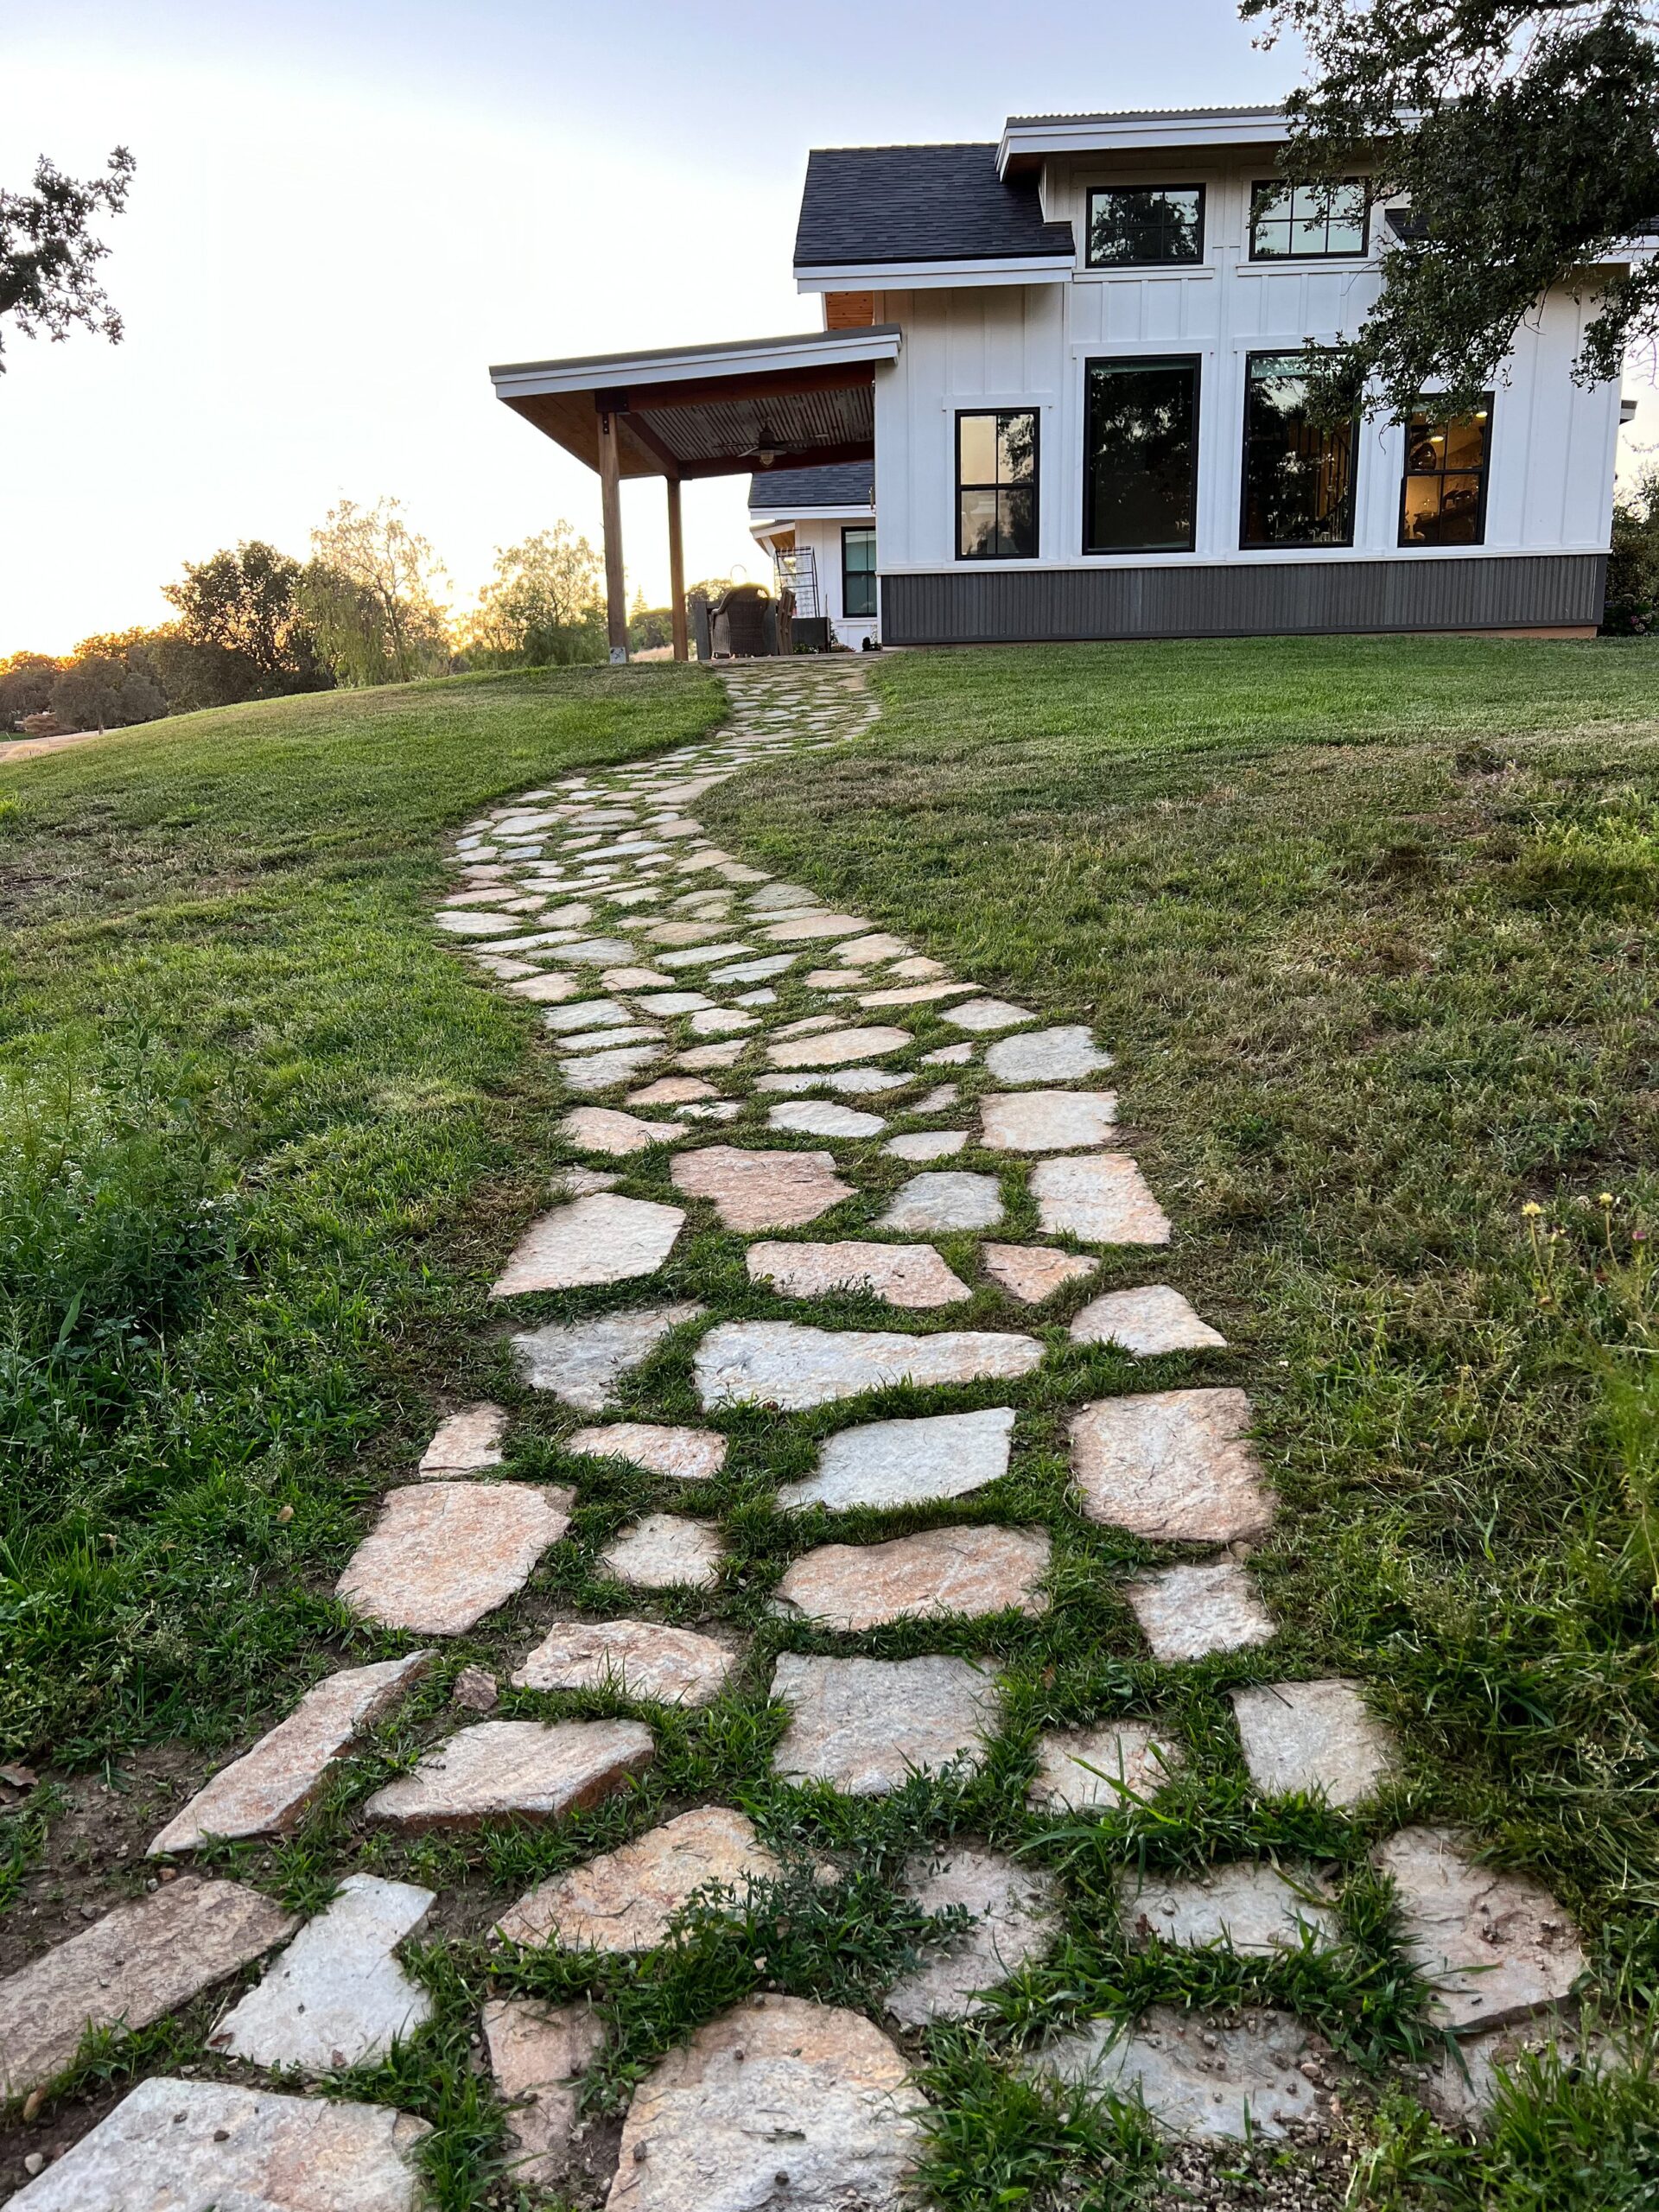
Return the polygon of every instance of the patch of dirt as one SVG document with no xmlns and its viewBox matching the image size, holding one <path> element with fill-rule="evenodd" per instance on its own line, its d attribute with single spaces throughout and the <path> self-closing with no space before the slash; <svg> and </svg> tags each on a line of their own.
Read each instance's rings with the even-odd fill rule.
<svg viewBox="0 0 1659 2212">
<path fill-rule="evenodd" d="M 150 1839 L 207 1776 L 207 1762 L 183 1745 L 167 1745 L 143 1752 L 106 1781 L 95 1774 L 59 1777 L 42 1770 L 35 1790 L 13 1798 L 8 1810 L 21 1817 L 37 1804 L 48 1814 L 47 1847 L 40 1861 L 25 1873 L 16 1900 L 0 1918 L 0 1976 L 15 1972 L 37 1954 L 69 1938 L 117 1904 L 141 1895 L 154 1872 L 145 1867 L 144 1852 Z"/>
</svg>

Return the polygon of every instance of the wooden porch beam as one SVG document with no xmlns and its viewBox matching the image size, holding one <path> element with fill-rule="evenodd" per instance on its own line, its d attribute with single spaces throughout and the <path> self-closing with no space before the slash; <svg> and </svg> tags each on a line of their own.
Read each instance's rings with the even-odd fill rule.
<svg viewBox="0 0 1659 2212">
<path fill-rule="evenodd" d="M 627 620 L 621 526 L 618 418 L 611 410 L 601 409 L 597 415 L 598 466 L 601 486 L 604 559 L 606 574 L 607 630 L 610 659 L 613 662 L 627 661 Z"/>
<path fill-rule="evenodd" d="M 681 486 L 677 474 L 668 477 L 665 484 L 671 588 L 672 656 L 677 662 L 686 662 L 690 658 L 683 564 Z"/>
</svg>

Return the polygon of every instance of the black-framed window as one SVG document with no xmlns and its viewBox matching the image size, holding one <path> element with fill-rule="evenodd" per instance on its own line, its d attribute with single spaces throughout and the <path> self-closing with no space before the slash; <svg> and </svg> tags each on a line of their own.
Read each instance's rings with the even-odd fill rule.
<svg viewBox="0 0 1659 2212">
<path fill-rule="evenodd" d="M 1195 264 L 1202 259 L 1205 195 L 1202 185 L 1159 187 L 1139 185 L 1090 188 L 1087 195 L 1087 263 L 1090 267 L 1139 266 Z"/>
<path fill-rule="evenodd" d="M 1191 550 L 1194 543 L 1200 364 L 1196 356 L 1169 359 L 1090 360 L 1085 363 L 1084 550 L 1088 553 Z"/>
<path fill-rule="evenodd" d="M 1252 354 L 1247 358 L 1241 544 L 1244 547 L 1343 545 L 1352 543 L 1357 419 L 1330 428 L 1316 425 L 1308 416 L 1306 353 Z"/>
<path fill-rule="evenodd" d="M 1399 537 L 1401 546 L 1484 543 L 1492 394 L 1487 393 L 1473 415 L 1449 416 L 1432 395 L 1425 397 L 1408 417 Z"/>
<path fill-rule="evenodd" d="M 1035 558 L 1038 549 L 1038 480 L 1039 417 L 1035 410 L 963 410 L 957 417 L 957 557 L 964 559 Z"/>
<path fill-rule="evenodd" d="M 1350 179 L 1337 186 L 1259 181 L 1252 188 L 1249 252 L 1251 260 L 1292 260 L 1360 257 L 1367 252 L 1370 209 L 1366 187 L 1362 180 Z"/>
<path fill-rule="evenodd" d="M 876 535 L 874 525 L 844 525 L 842 531 L 842 609 L 846 617 L 874 617 L 877 612 Z"/>
</svg>

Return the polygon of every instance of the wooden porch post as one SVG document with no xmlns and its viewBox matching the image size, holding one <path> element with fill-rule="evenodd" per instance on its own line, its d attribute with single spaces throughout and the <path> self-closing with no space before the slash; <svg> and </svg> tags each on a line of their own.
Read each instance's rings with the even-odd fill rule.
<svg viewBox="0 0 1659 2212">
<path fill-rule="evenodd" d="M 627 660 L 627 620 L 620 494 L 620 460 L 614 413 L 602 407 L 598 413 L 598 455 L 601 489 L 609 658 L 613 664 Z"/>
<path fill-rule="evenodd" d="M 678 662 L 686 662 L 690 657 L 683 554 L 681 485 L 677 477 L 665 478 L 670 569 L 673 658 Z"/>
</svg>

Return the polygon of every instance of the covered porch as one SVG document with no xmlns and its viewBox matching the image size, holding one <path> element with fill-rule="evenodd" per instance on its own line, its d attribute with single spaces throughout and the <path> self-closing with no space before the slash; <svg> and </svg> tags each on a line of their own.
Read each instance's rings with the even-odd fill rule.
<svg viewBox="0 0 1659 2212">
<path fill-rule="evenodd" d="M 620 487 L 624 478 L 660 476 L 665 486 L 674 658 L 685 661 L 690 653 L 682 540 L 681 485 L 690 479 L 873 460 L 874 449 L 874 381 L 877 366 L 897 359 L 902 340 L 897 326 L 866 326 L 766 340 L 492 367 L 496 397 L 598 474 L 601 480 L 608 643 L 613 663 L 629 657 Z"/>
</svg>

